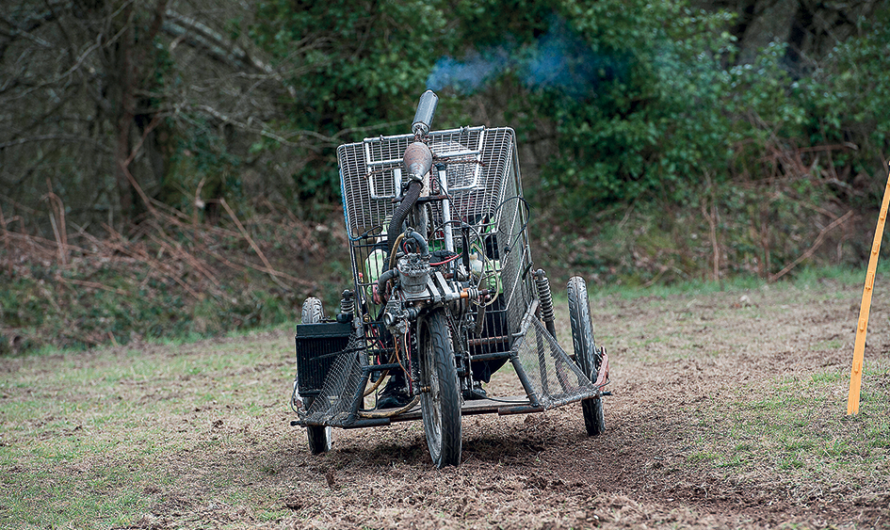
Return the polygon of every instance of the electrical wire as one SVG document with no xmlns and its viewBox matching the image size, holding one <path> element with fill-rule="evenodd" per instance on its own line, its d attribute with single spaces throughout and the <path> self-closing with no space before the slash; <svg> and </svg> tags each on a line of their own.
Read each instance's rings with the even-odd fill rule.
<svg viewBox="0 0 890 530">
<path fill-rule="evenodd" d="M 353 242 L 359 241 L 366 238 L 370 236 L 372 232 L 379 229 L 383 229 L 383 225 L 376 225 L 365 232 L 361 235 L 354 238 L 350 237 L 349 240 Z M 380 235 L 382 234 L 377 234 Z"/>
<path fill-rule="evenodd" d="M 404 337 L 404 342 L 405 352 L 409 368 L 412 364 L 411 351 L 409 343 L 410 339 L 410 328 L 406 333 Z M 403 368 L 405 371 L 406 380 L 408 381 L 409 393 L 413 394 L 413 390 L 414 380 L 410 372 Z"/>
<path fill-rule="evenodd" d="M 457 254 L 443 261 L 435 263 L 432 263 L 428 264 L 432 267 L 435 267 L 444 265 L 449 263 L 455 260 L 461 256 L 461 254 Z"/>
<path fill-rule="evenodd" d="M 409 368 L 412 362 L 411 355 L 410 343 L 411 337 L 410 327 L 403 337 L 404 343 L 404 349 Z M 409 371 L 402 367 L 405 372 L 409 385 L 409 390 L 412 390 L 412 384 L 415 382 Z"/>
</svg>

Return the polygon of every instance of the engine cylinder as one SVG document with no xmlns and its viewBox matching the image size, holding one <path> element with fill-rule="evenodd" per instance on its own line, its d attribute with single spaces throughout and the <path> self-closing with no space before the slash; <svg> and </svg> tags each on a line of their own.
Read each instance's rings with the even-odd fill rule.
<svg viewBox="0 0 890 530">
<path fill-rule="evenodd" d="M 399 272 L 401 289 L 407 294 L 412 295 L 417 295 L 422 293 L 426 290 L 430 271 L 429 256 L 422 256 L 418 254 L 410 254 L 399 259 L 397 267 Z"/>
</svg>

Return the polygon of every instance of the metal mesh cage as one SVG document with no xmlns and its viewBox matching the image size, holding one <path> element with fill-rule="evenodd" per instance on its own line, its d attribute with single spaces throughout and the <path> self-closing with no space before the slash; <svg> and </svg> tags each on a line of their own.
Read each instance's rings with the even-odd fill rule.
<svg viewBox="0 0 890 530">
<path fill-rule="evenodd" d="M 392 200 L 398 196 L 399 183 L 396 170 L 403 170 L 402 156 L 414 138 L 412 134 L 386 137 L 369 138 L 361 142 L 342 145 L 338 149 L 344 205 L 350 238 L 356 238 L 369 231 L 385 228 L 396 206 Z M 436 159 L 449 165 L 449 189 L 452 194 L 462 197 L 461 207 L 452 206 L 457 219 L 462 211 L 465 215 L 479 215 L 496 204 L 499 183 L 506 171 L 497 163 L 512 149 L 513 129 L 488 129 L 476 127 L 432 132 L 425 139 Z M 473 201 L 462 195 L 478 195 L 484 191 L 495 194 L 486 201 Z"/>
<path fill-rule="evenodd" d="M 482 336 L 489 338 L 509 336 L 503 331 L 516 332 L 526 308 L 535 295 L 527 273 L 532 264 L 526 234 L 527 210 L 523 199 L 516 157 L 515 134 L 511 128 L 464 127 L 460 129 L 431 132 L 425 139 L 437 161 L 447 165 L 447 188 L 450 199 L 451 218 L 471 225 L 471 244 L 485 264 L 487 287 L 498 289 L 503 300 L 492 308 Z M 398 170 L 404 171 L 402 159 L 404 152 L 414 139 L 413 135 L 367 138 L 361 142 L 342 145 L 338 149 L 344 210 L 351 247 L 353 269 L 359 303 L 365 303 L 375 317 L 379 308 L 370 300 L 372 286 L 388 266 L 386 255 L 386 228 L 397 205 L 395 200 L 399 186 Z M 419 228 L 433 249 L 444 247 L 442 202 L 436 201 L 421 206 L 427 225 Z M 443 187 L 437 182 L 438 174 L 434 169 L 431 182 L 426 183 L 426 193 L 440 193 Z M 500 320 L 493 317 L 496 312 L 504 313 Z M 499 350 L 509 351 L 509 343 Z"/>
<path fill-rule="evenodd" d="M 528 377 L 542 407 L 548 409 L 597 395 L 597 388 L 583 373 L 579 367 L 559 345 L 555 339 L 533 313 L 529 312 L 523 322 L 524 335 L 517 341 L 515 350 L 520 362 Z"/>
<path fill-rule="evenodd" d="M 353 336 L 344 350 L 339 354 L 328 372 L 321 390 L 311 403 L 306 411 L 299 411 L 304 421 L 314 423 L 336 426 L 345 426 L 355 419 L 350 417 L 356 392 L 364 379 L 362 375 L 362 367 L 366 357 L 363 348 L 365 341 Z"/>
<path fill-rule="evenodd" d="M 513 130 L 509 128 L 486 129 L 482 127 L 431 132 L 425 139 L 437 162 L 448 164 L 448 192 L 453 196 L 452 217 L 474 224 L 492 218 L 503 196 L 503 180 L 510 172 L 515 143 Z M 411 134 L 388 137 L 369 138 L 361 142 L 342 145 L 338 149 L 338 157 L 341 173 L 341 182 L 348 232 L 351 239 L 360 237 L 364 234 L 384 230 L 396 206 L 392 199 L 397 197 L 398 178 L 395 170 L 404 170 L 402 160 L 405 151 L 414 138 Z M 441 217 L 437 216 L 433 221 L 441 223 Z"/>
<path fill-rule="evenodd" d="M 596 395 L 597 390 L 535 316 L 537 296 L 531 275 L 532 263 L 527 232 L 529 213 L 523 197 L 513 129 L 508 128 L 468 128 L 431 132 L 425 139 L 436 161 L 447 165 L 447 187 L 452 219 L 464 222 L 471 250 L 483 262 L 480 286 L 497 294 L 485 309 L 480 333 L 470 339 L 470 356 L 516 354 L 540 405 L 547 408 Z M 343 145 L 338 149 L 344 210 L 350 243 L 358 307 L 366 307 L 372 321 L 362 325 L 368 336 L 352 338 L 347 346 L 336 358 L 317 397 L 301 415 L 306 423 L 348 426 L 363 379 L 363 368 L 381 347 L 374 321 L 382 308 L 372 301 L 372 286 L 387 267 L 385 230 L 397 205 L 395 200 L 400 194 L 400 172 L 404 170 L 402 156 L 414 138 L 412 134 L 366 139 L 362 142 Z M 442 200 L 420 204 L 424 226 L 416 227 L 427 238 L 431 250 L 444 247 Z M 425 194 L 440 194 L 443 190 L 436 170 L 425 184 Z"/>
</svg>

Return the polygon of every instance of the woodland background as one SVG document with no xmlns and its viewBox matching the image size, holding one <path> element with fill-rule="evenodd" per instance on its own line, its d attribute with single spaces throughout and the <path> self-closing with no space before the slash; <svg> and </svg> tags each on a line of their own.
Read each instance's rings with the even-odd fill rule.
<svg viewBox="0 0 890 530">
<path fill-rule="evenodd" d="M 109 343 L 213 334 L 292 321 L 306 295 L 322 296 L 331 308 L 350 278 L 339 193 L 335 147 L 364 137 L 408 132 L 418 96 L 429 87 L 442 97 L 434 127 L 511 125 L 517 132 L 536 259 L 556 285 L 574 273 L 601 288 L 751 277 L 777 282 L 809 266 L 861 266 L 870 249 L 890 148 L 890 1 L 728 0 L 717 2 L 614 0 L 343 1 L 61 0 L 10 0 L 0 16 L 0 353 L 50 345 L 80 348 Z"/>
</svg>

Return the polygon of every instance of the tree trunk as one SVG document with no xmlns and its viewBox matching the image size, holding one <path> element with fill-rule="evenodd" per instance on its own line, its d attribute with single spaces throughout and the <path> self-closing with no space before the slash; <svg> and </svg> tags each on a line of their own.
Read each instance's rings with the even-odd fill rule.
<svg viewBox="0 0 890 530">
<path fill-rule="evenodd" d="M 133 199 L 133 191 L 127 175 L 128 170 L 127 165 L 130 154 L 130 129 L 134 114 L 133 106 L 134 102 L 135 78 L 132 61 L 133 36 L 132 27 L 130 22 L 132 14 L 132 4 L 128 4 L 123 14 L 126 25 L 124 33 L 120 38 L 120 43 L 117 54 L 117 70 L 119 77 L 119 95 L 116 125 L 116 140 L 114 173 L 118 194 L 122 223 L 128 221 L 132 213 Z"/>
<path fill-rule="evenodd" d="M 148 66 L 147 61 L 153 40 L 160 30 L 165 15 L 167 0 L 159 0 L 155 6 L 153 20 L 147 31 L 136 41 L 134 28 L 133 3 L 128 3 L 121 14 L 126 25 L 121 36 L 117 56 L 117 70 L 119 77 L 119 95 L 116 125 L 116 139 L 114 173 L 118 192 L 122 223 L 127 223 L 135 213 L 134 206 L 135 190 L 128 167 L 131 155 L 131 131 L 136 113 L 137 96 Z"/>
</svg>

